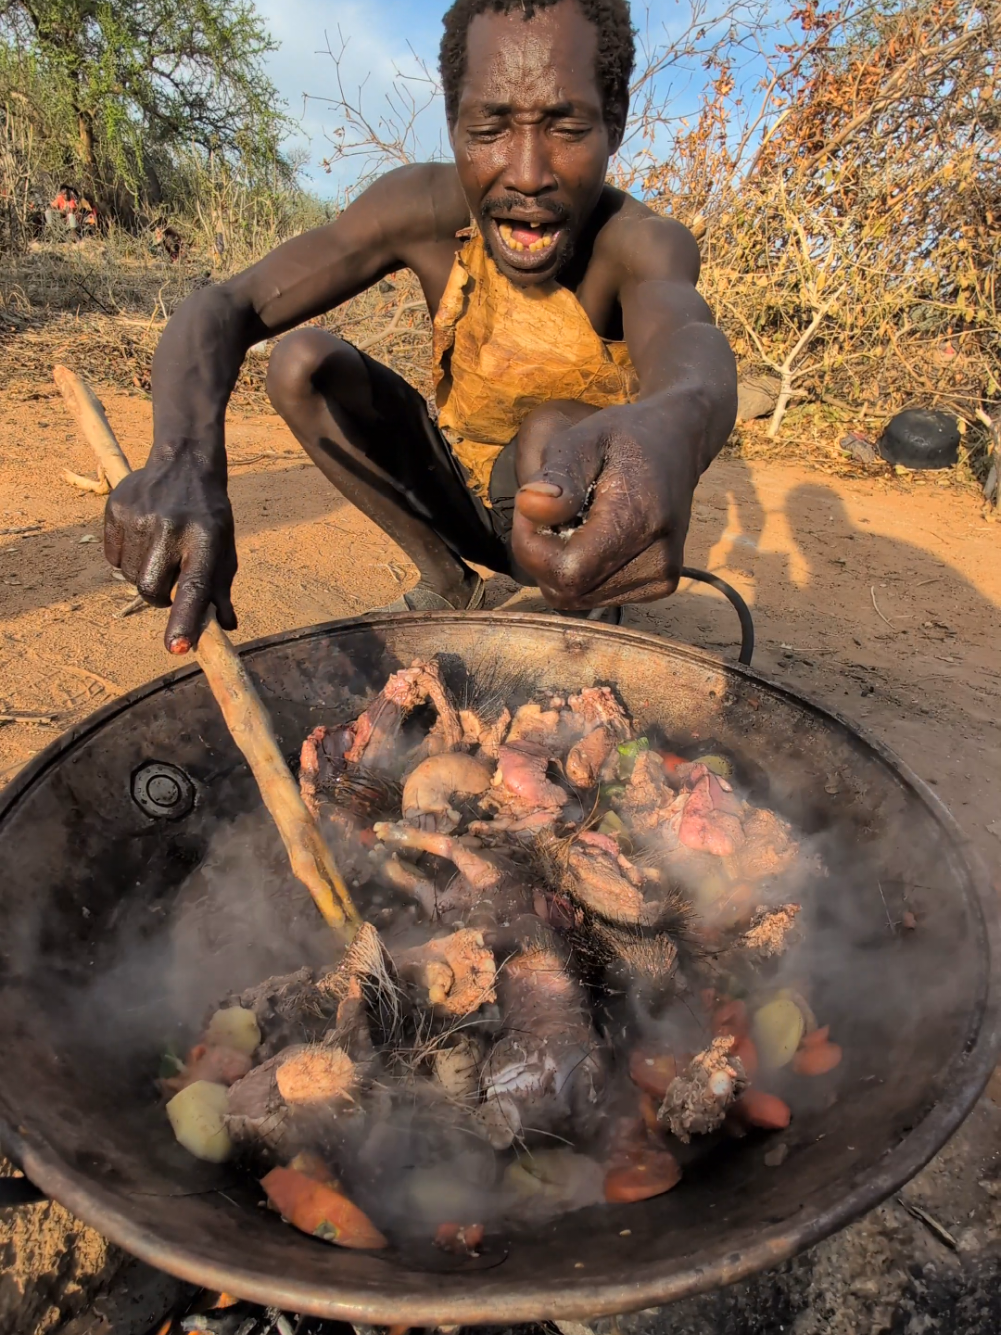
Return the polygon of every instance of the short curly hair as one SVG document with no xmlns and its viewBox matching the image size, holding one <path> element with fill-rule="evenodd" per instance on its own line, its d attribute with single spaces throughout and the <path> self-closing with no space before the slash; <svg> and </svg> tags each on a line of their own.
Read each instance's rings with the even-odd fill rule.
<svg viewBox="0 0 1001 1335">
<path fill-rule="evenodd" d="M 628 0 L 576 0 L 583 14 L 597 29 L 596 77 L 601 91 L 604 116 L 608 123 L 619 123 L 628 104 L 630 79 L 635 61 L 634 34 Z M 466 73 L 468 28 L 474 17 L 487 12 L 504 13 L 520 11 L 527 22 L 539 11 L 556 5 L 561 0 L 455 0 L 442 19 L 445 31 L 440 44 L 439 63 L 448 122 L 452 125 L 456 119 L 462 81 Z"/>
</svg>

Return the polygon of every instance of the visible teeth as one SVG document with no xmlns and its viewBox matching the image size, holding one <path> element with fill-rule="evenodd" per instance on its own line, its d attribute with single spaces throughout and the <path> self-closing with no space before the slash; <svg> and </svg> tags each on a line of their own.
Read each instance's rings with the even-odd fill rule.
<svg viewBox="0 0 1001 1335">
<path fill-rule="evenodd" d="M 497 224 L 499 233 L 507 246 L 514 251 L 521 251 L 538 252 L 548 248 L 554 243 L 555 233 L 543 233 L 532 242 L 527 244 L 514 237 L 512 224 L 500 220 Z"/>
</svg>

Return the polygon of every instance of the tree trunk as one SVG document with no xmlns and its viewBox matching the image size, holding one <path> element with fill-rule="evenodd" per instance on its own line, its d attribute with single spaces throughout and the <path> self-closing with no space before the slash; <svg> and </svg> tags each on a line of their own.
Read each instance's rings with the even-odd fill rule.
<svg viewBox="0 0 1001 1335">
<path fill-rule="evenodd" d="M 95 161 L 94 127 L 91 116 L 86 112 L 78 109 L 77 114 L 80 159 L 87 177 L 92 181 L 94 177 Z"/>
</svg>

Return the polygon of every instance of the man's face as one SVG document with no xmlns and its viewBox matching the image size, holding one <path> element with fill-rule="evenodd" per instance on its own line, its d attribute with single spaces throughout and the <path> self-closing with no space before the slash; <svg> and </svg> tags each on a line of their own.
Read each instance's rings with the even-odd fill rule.
<svg viewBox="0 0 1001 1335">
<path fill-rule="evenodd" d="M 462 188 L 490 252 L 501 271 L 518 285 L 529 286 L 550 280 L 568 259 L 577 236 L 598 201 L 604 183 L 609 155 L 618 145 L 603 116 L 601 95 L 595 72 L 597 30 L 572 0 L 563 0 L 526 21 L 520 12 L 480 14 L 472 20 L 467 37 L 467 68 L 450 137 Z"/>
</svg>

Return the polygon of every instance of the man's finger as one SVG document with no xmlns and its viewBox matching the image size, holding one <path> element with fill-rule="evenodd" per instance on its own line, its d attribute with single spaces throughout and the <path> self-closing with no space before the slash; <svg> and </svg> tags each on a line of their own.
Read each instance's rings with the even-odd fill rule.
<svg viewBox="0 0 1001 1335">
<path fill-rule="evenodd" d="M 182 566 L 164 636 L 164 642 L 169 652 L 176 654 L 187 653 L 196 646 L 212 600 L 209 582 L 199 565 L 186 568 Z"/>
<path fill-rule="evenodd" d="M 106 506 L 104 518 L 103 535 L 103 548 L 105 558 L 112 567 L 120 569 L 123 538 L 122 526 L 109 501 Z"/>
<path fill-rule="evenodd" d="M 219 586 L 216 591 L 213 599 L 216 612 L 216 617 L 223 630 L 232 631 L 237 629 L 238 621 L 229 590 Z"/>
<path fill-rule="evenodd" d="M 578 515 L 584 507 L 589 492 L 601 469 L 604 453 L 603 442 L 585 427 L 579 431 L 572 427 L 552 434 L 535 453 L 537 466 L 526 476 L 522 468 L 518 472 L 525 479 L 516 496 L 516 510 L 533 523 L 549 526 L 564 524 Z"/>
</svg>

